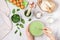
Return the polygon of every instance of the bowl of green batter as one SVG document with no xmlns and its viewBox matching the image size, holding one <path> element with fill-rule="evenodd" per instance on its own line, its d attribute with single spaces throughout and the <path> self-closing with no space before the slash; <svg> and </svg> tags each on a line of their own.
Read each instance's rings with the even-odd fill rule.
<svg viewBox="0 0 60 40">
<path fill-rule="evenodd" d="M 30 23 L 29 28 L 30 33 L 34 36 L 41 36 L 43 33 L 44 24 L 41 22 L 37 20 L 38 21 L 34 21 Z"/>
</svg>

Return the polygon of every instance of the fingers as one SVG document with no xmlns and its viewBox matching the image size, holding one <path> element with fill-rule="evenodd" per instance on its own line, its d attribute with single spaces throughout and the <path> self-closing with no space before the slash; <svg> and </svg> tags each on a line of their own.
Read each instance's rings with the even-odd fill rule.
<svg viewBox="0 0 60 40">
<path fill-rule="evenodd" d="M 30 35 L 29 28 L 28 26 L 26 29 L 26 33 L 28 37 Z"/>
<path fill-rule="evenodd" d="M 45 35 L 49 37 L 51 40 L 55 40 L 55 37 L 50 29 L 46 27 L 44 27 L 43 31 Z"/>
<path fill-rule="evenodd" d="M 46 33 L 52 33 L 52 32 L 49 28 L 45 27 L 44 26 L 43 32 Z"/>
<path fill-rule="evenodd" d="M 26 27 L 26 32 L 29 33 L 29 27 L 30 26 Z"/>
</svg>

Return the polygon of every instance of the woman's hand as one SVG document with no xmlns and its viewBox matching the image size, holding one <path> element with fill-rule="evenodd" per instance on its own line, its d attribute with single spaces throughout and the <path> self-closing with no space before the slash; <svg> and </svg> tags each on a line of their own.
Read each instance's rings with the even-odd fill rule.
<svg viewBox="0 0 60 40">
<path fill-rule="evenodd" d="M 34 40 L 34 37 L 30 34 L 29 29 L 27 26 L 26 33 L 26 34 L 28 38 L 28 40 Z"/>
<path fill-rule="evenodd" d="M 49 28 L 45 27 L 44 27 L 43 31 L 45 35 L 47 35 L 50 39 L 51 40 L 55 40 L 55 36 L 53 35 L 51 30 Z"/>
<path fill-rule="evenodd" d="M 55 40 L 55 38 L 53 34 L 52 33 L 52 32 L 49 28 L 45 27 L 44 27 L 43 31 L 45 35 L 47 35 L 50 39 L 51 40 Z M 26 32 L 28 39 L 29 40 L 34 40 L 34 37 L 30 34 L 29 29 L 27 26 Z"/>
</svg>

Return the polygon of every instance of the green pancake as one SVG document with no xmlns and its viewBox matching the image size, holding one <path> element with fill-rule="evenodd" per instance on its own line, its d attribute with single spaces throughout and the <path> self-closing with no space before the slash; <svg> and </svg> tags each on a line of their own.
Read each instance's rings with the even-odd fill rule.
<svg viewBox="0 0 60 40">
<path fill-rule="evenodd" d="M 34 36 L 41 36 L 43 34 L 43 30 L 42 30 L 44 26 L 44 24 L 42 22 L 38 21 L 34 21 L 30 24 L 29 28 L 30 27 L 29 29 L 31 34 Z"/>
</svg>

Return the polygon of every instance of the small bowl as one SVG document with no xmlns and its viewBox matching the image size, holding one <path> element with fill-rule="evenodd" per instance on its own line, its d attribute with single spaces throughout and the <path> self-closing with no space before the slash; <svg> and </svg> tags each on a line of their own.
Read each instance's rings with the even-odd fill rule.
<svg viewBox="0 0 60 40">
<path fill-rule="evenodd" d="M 31 18 L 33 14 L 31 10 L 30 13 L 27 17 L 26 15 L 27 11 L 26 9 L 24 13 L 25 17 L 30 18 Z"/>
<path fill-rule="evenodd" d="M 34 13 L 34 16 L 38 19 L 40 19 L 42 15 L 42 13 L 38 11 Z"/>
</svg>

